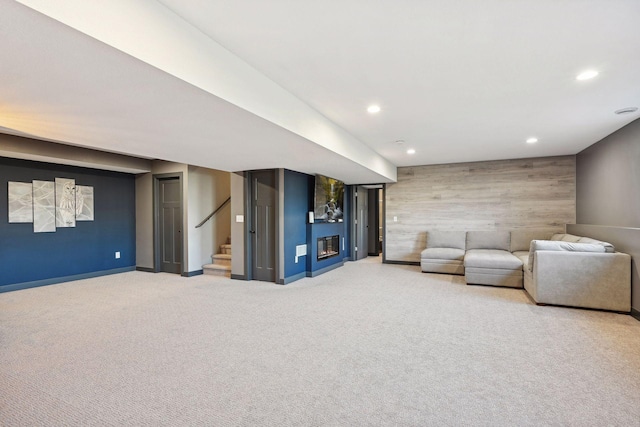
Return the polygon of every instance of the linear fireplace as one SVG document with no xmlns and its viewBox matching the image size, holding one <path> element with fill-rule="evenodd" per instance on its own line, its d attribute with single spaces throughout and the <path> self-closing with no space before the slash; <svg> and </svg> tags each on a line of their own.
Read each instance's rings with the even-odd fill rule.
<svg viewBox="0 0 640 427">
<path fill-rule="evenodd" d="M 339 255 L 340 251 L 340 242 L 339 235 L 321 237 L 317 239 L 317 259 L 318 261 L 326 259 L 335 256 Z"/>
</svg>

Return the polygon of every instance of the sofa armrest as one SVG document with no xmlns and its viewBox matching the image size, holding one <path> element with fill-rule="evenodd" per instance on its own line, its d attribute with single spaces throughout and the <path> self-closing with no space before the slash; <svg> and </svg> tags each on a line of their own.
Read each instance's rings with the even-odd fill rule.
<svg viewBox="0 0 640 427">
<path fill-rule="evenodd" d="M 528 266 L 529 270 L 533 271 L 535 260 L 535 253 L 538 251 L 558 251 L 575 252 L 602 253 L 606 252 L 606 248 L 603 245 L 587 243 L 579 243 L 560 241 L 538 240 L 532 240 L 530 244 Z"/>
<path fill-rule="evenodd" d="M 532 285 L 536 288 L 529 293 L 535 294 L 535 300 L 539 303 L 583 307 L 625 312 L 629 312 L 631 307 L 631 258 L 628 254 L 620 253 L 598 253 L 537 250 L 535 256 Z"/>
</svg>

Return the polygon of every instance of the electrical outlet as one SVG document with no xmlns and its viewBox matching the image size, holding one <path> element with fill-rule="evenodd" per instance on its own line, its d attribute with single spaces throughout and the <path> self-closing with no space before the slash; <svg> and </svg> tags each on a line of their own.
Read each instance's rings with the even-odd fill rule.
<svg viewBox="0 0 640 427">
<path fill-rule="evenodd" d="M 120 259 L 121 255 L 120 251 L 116 251 L 115 254 L 115 259 Z"/>
</svg>

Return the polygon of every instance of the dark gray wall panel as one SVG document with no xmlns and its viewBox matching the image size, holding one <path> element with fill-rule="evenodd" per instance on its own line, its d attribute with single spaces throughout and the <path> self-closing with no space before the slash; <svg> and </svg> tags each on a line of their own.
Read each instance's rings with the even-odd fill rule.
<svg viewBox="0 0 640 427">
<path fill-rule="evenodd" d="M 638 271 L 640 255 L 640 119 L 633 122 L 576 155 L 576 219 L 578 224 L 566 227 L 569 232 L 612 242 L 619 251 L 629 253 L 632 257 L 632 308 L 640 311 L 640 277 Z"/>
<path fill-rule="evenodd" d="M 576 199 L 576 219 L 578 224 L 588 224 L 640 228 L 640 120 L 637 120 L 586 149 L 577 155 L 576 166 L 576 184 L 577 188 Z"/>
</svg>

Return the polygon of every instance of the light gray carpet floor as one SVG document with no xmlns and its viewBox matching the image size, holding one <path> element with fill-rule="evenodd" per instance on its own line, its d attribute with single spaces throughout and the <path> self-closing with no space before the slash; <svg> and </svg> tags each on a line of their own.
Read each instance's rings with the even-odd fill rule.
<svg viewBox="0 0 640 427">
<path fill-rule="evenodd" d="M 4 426 L 158 426 L 163 425 L 260 426 L 426 426 L 605 425 L 640 426 L 640 322 L 627 315 L 575 309 L 534 306 L 521 290 L 464 285 L 462 277 L 421 273 L 417 267 L 390 265 L 364 261 L 351 263 L 319 277 L 304 279 L 286 286 L 206 276 L 183 278 L 175 275 L 134 272 L 21 291 L 0 294 L 0 424 Z"/>
</svg>

